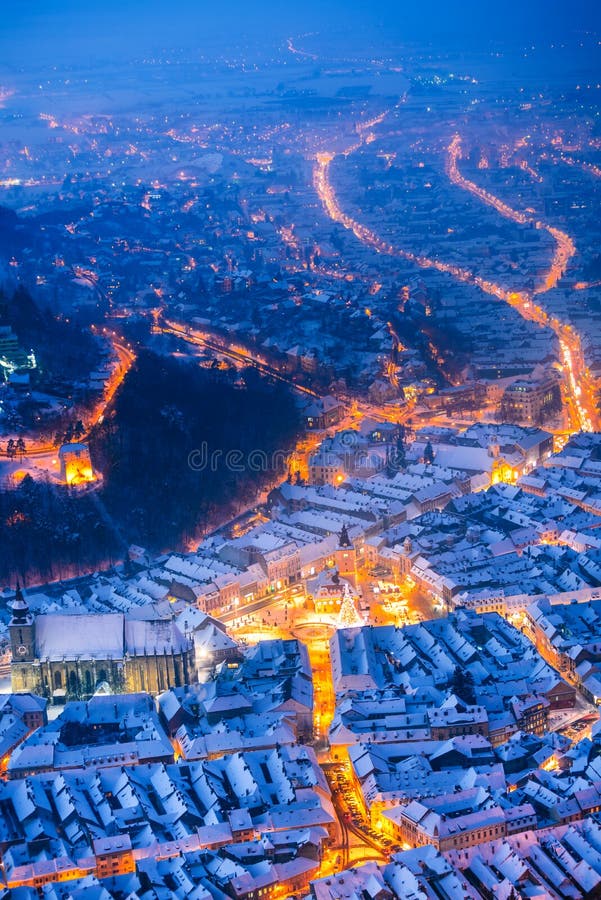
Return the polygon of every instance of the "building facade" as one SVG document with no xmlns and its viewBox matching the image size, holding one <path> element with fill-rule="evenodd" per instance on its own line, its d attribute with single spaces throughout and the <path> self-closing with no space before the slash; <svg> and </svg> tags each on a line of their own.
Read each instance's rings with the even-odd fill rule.
<svg viewBox="0 0 601 900">
<path fill-rule="evenodd" d="M 13 692 L 33 692 L 61 704 L 68 699 L 87 699 L 98 691 L 107 693 L 138 692 L 159 693 L 171 686 L 179 686 L 195 680 L 194 645 L 171 620 L 153 620 L 137 619 L 118 613 L 95 615 L 71 615 L 59 614 L 32 616 L 22 591 L 17 590 L 12 606 L 12 616 L 9 626 L 12 654 L 11 675 Z"/>
</svg>

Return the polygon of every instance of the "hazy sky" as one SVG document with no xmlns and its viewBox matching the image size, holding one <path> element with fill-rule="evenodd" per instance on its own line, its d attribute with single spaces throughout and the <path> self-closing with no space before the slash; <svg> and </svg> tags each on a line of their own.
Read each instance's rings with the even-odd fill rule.
<svg viewBox="0 0 601 900">
<path fill-rule="evenodd" d="M 74 57 L 83 61 L 92 54 L 105 58 L 142 55 L 165 47 L 182 46 L 201 49 L 208 44 L 236 45 L 247 38 L 272 45 L 291 33 L 314 30 L 339 32 L 345 27 L 359 34 L 379 33 L 393 40 L 434 40 L 439 44 L 474 46 L 511 38 L 532 41 L 544 39 L 558 40 L 583 30 L 601 30 L 600 0 L 438 0 L 379 0 L 336 2 L 329 0 L 281 0 L 277 2 L 182 0 L 2 0 L 2 16 L 0 26 L 0 55 L 3 62 L 56 61 Z"/>
</svg>

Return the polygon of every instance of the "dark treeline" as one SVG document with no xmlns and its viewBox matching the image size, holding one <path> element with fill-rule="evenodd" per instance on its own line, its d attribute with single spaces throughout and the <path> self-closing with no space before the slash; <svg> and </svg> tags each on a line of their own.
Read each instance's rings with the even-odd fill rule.
<svg viewBox="0 0 601 900">
<path fill-rule="evenodd" d="M 50 310 L 41 308 L 26 289 L 20 285 L 11 296 L 0 293 L 0 324 L 9 324 L 15 333 L 21 346 L 25 351 L 34 350 L 41 375 L 53 377 L 62 380 L 86 380 L 91 372 L 98 364 L 101 358 L 100 346 L 97 340 L 89 330 L 81 327 L 72 321 L 56 318 Z"/>
<path fill-rule="evenodd" d="M 91 439 L 93 462 L 104 474 L 103 502 L 127 539 L 157 551 L 197 535 L 214 522 L 217 515 L 234 514 L 278 475 L 285 478 L 284 455 L 292 448 L 299 426 L 299 415 L 290 390 L 284 385 L 270 383 L 252 368 L 236 374 L 163 357 L 144 351 L 126 378 L 111 415 L 96 430 Z M 227 463 L 226 454 L 238 450 L 237 455 Z M 204 458 L 207 466 L 198 470 Z"/>
<path fill-rule="evenodd" d="M 0 491 L 0 585 L 8 585 L 18 578 L 29 584 L 76 576 L 120 560 L 128 543 L 140 543 L 153 550 L 179 546 L 218 519 L 223 519 L 252 501 L 261 489 L 286 474 L 285 457 L 293 445 L 299 426 L 299 413 L 287 386 L 269 383 L 252 368 L 238 374 L 205 368 L 143 351 L 121 388 L 112 413 L 90 438 L 94 464 L 105 475 L 101 488 L 84 493 L 26 477 L 16 488 Z M 238 451 L 237 455 L 227 463 L 227 451 Z M 194 467 L 188 462 L 195 450 Z"/>
<path fill-rule="evenodd" d="M 0 584 L 6 585 L 18 578 L 25 582 L 41 582 L 70 577 L 91 569 L 100 564 L 110 564 L 121 550 L 112 531 L 101 521 L 93 496 L 74 493 L 67 488 L 34 481 L 27 475 L 16 489 L 0 491 Z"/>
</svg>

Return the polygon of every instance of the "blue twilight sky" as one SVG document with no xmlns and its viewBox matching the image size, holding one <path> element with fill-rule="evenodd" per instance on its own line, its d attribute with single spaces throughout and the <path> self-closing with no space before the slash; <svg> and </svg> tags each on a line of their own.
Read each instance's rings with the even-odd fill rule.
<svg viewBox="0 0 601 900">
<path fill-rule="evenodd" d="M 344 28 L 358 35 L 383 35 L 392 40 L 416 40 L 469 49 L 509 40 L 528 42 L 572 38 L 601 30 L 601 0 L 455 0 L 373 0 L 366 2 L 331 0 L 281 0 L 274 2 L 244 0 L 101 0 L 1 0 L 0 64 L 72 60 L 85 62 L 90 53 L 106 58 L 136 56 L 171 46 L 202 50 L 203 46 L 234 45 L 245 40 L 272 45 L 291 33 L 315 30 L 340 33 Z"/>
</svg>

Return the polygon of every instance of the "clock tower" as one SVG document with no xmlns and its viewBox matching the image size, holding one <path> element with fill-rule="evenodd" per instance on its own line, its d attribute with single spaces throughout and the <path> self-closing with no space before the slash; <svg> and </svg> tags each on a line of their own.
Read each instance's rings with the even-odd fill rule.
<svg viewBox="0 0 601 900">
<path fill-rule="evenodd" d="M 14 599 L 9 603 L 12 613 L 9 628 L 13 663 L 34 661 L 35 655 L 35 628 L 34 621 L 20 586 L 18 584 Z"/>
<path fill-rule="evenodd" d="M 353 584 L 357 584 L 357 552 L 349 535 L 345 523 L 339 537 L 339 543 L 334 555 L 336 567 L 340 576 L 344 578 L 352 578 Z"/>
</svg>

